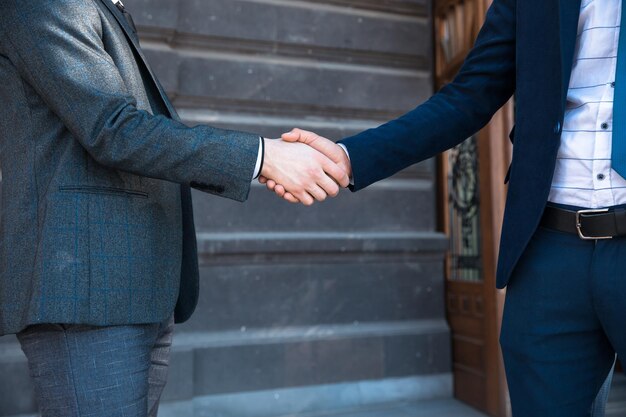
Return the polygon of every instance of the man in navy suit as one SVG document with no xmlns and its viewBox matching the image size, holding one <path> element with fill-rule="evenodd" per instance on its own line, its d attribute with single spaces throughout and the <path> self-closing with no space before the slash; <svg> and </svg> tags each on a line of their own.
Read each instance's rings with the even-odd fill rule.
<svg viewBox="0 0 626 417">
<path fill-rule="evenodd" d="M 428 101 L 398 119 L 340 141 L 339 146 L 310 132 L 295 130 L 284 136 L 286 140 L 306 142 L 341 164 L 352 174 L 352 191 L 358 191 L 405 168 L 455 146 L 487 124 L 495 112 L 515 94 L 516 100 L 516 127 L 511 135 L 514 147 L 497 273 L 497 287 L 508 287 L 501 339 L 514 417 L 590 416 L 593 402 L 614 361 L 615 352 L 626 358 L 626 333 L 622 318 L 626 316 L 626 79 L 626 31 L 620 32 L 622 0 L 494 0 L 478 38 L 456 78 Z M 267 186 L 288 200 L 298 202 L 288 189 L 270 181 Z"/>
</svg>

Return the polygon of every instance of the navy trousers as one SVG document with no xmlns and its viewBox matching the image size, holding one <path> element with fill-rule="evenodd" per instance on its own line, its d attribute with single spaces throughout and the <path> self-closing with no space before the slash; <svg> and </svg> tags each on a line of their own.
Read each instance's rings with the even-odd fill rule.
<svg viewBox="0 0 626 417">
<path fill-rule="evenodd" d="M 514 417 L 579 417 L 592 415 L 592 405 L 613 364 L 615 353 L 626 358 L 626 237 L 609 240 L 585 241 L 574 235 L 539 227 L 514 272 L 508 287 L 500 341 L 504 358 Z"/>
</svg>

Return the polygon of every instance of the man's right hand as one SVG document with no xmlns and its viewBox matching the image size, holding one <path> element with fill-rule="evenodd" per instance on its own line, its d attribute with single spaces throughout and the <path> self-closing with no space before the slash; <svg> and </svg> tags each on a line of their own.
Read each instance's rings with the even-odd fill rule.
<svg viewBox="0 0 626 417">
<path fill-rule="evenodd" d="M 307 145 L 323 154 L 344 171 L 350 178 L 352 174 L 350 161 L 346 151 L 332 141 L 316 134 L 316 133 L 296 128 L 289 132 L 282 135 L 282 140 L 286 142 L 299 142 Z M 289 189 L 281 182 L 262 174 L 258 181 L 266 185 L 269 190 L 273 191 L 279 196 L 292 203 L 306 203 L 293 193 L 289 192 Z M 348 186 L 349 182 L 339 183 L 344 188 Z"/>
<path fill-rule="evenodd" d="M 265 153 L 261 176 L 266 180 L 270 180 L 276 184 L 281 184 L 281 189 L 294 200 L 308 206 L 313 204 L 315 200 L 323 201 L 329 196 L 337 196 L 340 187 L 347 187 L 349 183 L 349 176 L 344 167 L 314 148 L 296 140 L 265 140 Z"/>
</svg>

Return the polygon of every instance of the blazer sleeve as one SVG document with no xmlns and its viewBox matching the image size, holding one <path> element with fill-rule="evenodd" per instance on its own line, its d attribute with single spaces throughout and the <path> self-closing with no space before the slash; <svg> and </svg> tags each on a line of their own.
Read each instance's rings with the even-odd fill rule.
<svg viewBox="0 0 626 417">
<path fill-rule="evenodd" d="M 259 148 L 259 135 L 223 130 L 205 126 L 191 128 L 169 118 L 139 110 L 135 99 L 126 87 L 118 69 L 104 48 L 102 37 L 102 22 L 97 6 L 90 0 L 1 0 L 0 5 L 0 53 L 7 55 L 22 77 L 39 95 L 90 155 L 100 164 L 139 175 L 194 186 L 208 184 L 223 191 L 219 195 L 242 201 L 247 198 Z"/>
<path fill-rule="evenodd" d="M 423 104 L 406 114 L 375 129 L 371 129 L 340 141 L 348 150 L 352 166 L 354 185 L 352 189 L 356 191 L 382 179 L 386 178 L 411 165 L 431 157 L 458 144 L 472 135 L 486 125 L 498 109 L 504 105 L 512 95 L 515 89 L 516 33 L 515 0 L 494 0 L 487 13 L 486 19 L 475 44 L 454 80 Z"/>
</svg>

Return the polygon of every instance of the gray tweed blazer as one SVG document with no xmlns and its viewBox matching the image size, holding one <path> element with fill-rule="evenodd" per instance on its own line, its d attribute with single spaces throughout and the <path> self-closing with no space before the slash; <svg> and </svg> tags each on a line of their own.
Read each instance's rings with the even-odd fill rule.
<svg viewBox="0 0 626 417">
<path fill-rule="evenodd" d="M 160 322 L 175 312 L 178 322 L 187 319 L 195 307 L 198 291 L 198 265 L 189 186 L 238 201 L 246 200 L 258 152 L 259 135 L 221 130 L 205 126 L 189 128 L 182 124 L 145 61 L 136 36 L 118 9 L 108 0 L 0 0 L 0 334 L 16 333 L 32 323 L 79 323 L 107 325 Z"/>
</svg>

